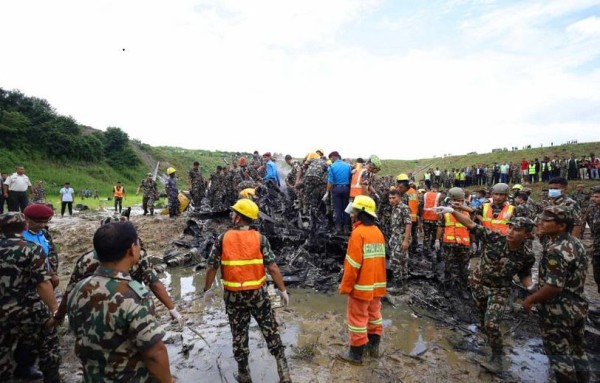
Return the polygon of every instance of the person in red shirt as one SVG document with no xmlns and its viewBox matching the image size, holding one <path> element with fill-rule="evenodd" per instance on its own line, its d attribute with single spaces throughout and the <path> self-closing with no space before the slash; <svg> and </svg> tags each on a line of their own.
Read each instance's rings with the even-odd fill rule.
<svg viewBox="0 0 600 383">
<path fill-rule="evenodd" d="M 529 183 L 530 182 L 528 170 L 529 163 L 524 157 L 521 163 L 521 169 L 523 177 L 525 183 Z"/>
</svg>

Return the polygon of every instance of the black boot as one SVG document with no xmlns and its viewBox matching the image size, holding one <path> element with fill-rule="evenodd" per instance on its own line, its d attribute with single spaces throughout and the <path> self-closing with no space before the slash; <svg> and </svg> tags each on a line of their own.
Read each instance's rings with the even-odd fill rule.
<svg viewBox="0 0 600 383">
<path fill-rule="evenodd" d="M 363 355 L 365 344 L 361 346 L 352 346 L 344 351 L 338 354 L 338 358 L 342 360 L 350 363 L 356 365 L 362 365 L 363 361 Z"/>
<path fill-rule="evenodd" d="M 366 346 L 365 347 L 365 351 L 367 355 L 372 357 L 374 358 L 378 358 L 380 357 L 380 353 L 379 348 L 381 336 L 376 334 L 368 334 L 368 338 L 369 340 Z"/>
<path fill-rule="evenodd" d="M 58 367 L 47 372 L 46 370 L 44 373 L 44 378 L 43 382 L 46 383 L 60 383 L 60 376 Z"/>
<path fill-rule="evenodd" d="M 33 366 L 17 366 L 17 367 L 14 372 L 14 377 L 17 378 L 25 380 L 38 380 L 44 377 L 43 373 L 39 370 L 37 369 Z"/>
<path fill-rule="evenodd" d="M 248 362 L 244 362 L 246 363 L 238 363 L 238 372 L 234 374 L 235 379 L 240 383 L 252 383 L 251 375 L 250 372 Z"/>
</svg>

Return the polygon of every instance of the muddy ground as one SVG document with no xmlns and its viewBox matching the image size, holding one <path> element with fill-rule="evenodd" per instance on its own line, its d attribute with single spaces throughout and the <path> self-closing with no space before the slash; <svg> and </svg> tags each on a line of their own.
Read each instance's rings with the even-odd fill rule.
<svg viewBox="0 0 600 383">
<path fill-rule="evenodd" d="M 345 326 L 345 299 L 334 292 L 323 293 L 305 289 L 290 289 L 291 306 L 276 311 L 294 382 L 543 382 L 548 380 L 548 361 L 544 355 L 535 317 L 522 314 L 508 314 L 504 325 L 507 360 L 506 371 L 499 376 L 488 373 L 477 363 L 489 349 L 473 323 L 473 307 L 457 298 L 442 299 L 429 281 L 422 279 L 411 280 L 410 292 L 384 304 L 384 356 L 378 360 L 367 358 L 364 366 L 352 366 L 339 361 L 334 356 L 348 344 Z M 204 272 L 182 267 L 168 270 L 161 276 L 188 325 L 180 332 L 171 322 L 164 306 L 156 302 L 159 319 L 167 331 L 166 341 L 168 348 L 172 373 L 179 382 L 234 382 L 233 373 L 236 369 L 231 348 L 231 337 L 222 301 L 215 303 L 213 307 L 205 307 L 200 295 L 204 282 Z M 54 218 L 50 227 L 61 258 L 59 294 L 65 287 L 74 263 L 78 256 L 91 249 L 91 239 L 102 218 L 111 215 L 110 211 L 100 212 L 76 213 L 74 217 Z M 135 208 L 131 216 L 150 255 L 161 257 L 173 239 L 182 239 L 187 217 L 171 219 L 165 216 L 143 217 Z M 278 381 L 274 359 L 270 356 L 256 324 L 252 321 L 250 338 L 252 378 L 265 383 Z M 78 360 L 73 353 L 73 337 L 63 324 L 61 343 L 63 357 L 62 376 L 65 382 L 77 382 L 81 380 Z M 590 269 L 586 291 L 594 309 L 600 307 L 600 300 Z"/>
</svg>

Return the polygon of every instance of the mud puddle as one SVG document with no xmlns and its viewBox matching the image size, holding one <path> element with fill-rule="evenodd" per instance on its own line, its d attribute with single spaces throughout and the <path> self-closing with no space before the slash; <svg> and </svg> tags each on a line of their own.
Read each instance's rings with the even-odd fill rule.
<svg viewBox="0 0 600 383">
<path fill-rule="evenodd" d="M 507 346 L 507 371 L 498 377 L 485 372 L 477 362 L 488 351 L 473 325 L 469 334 L 442 327 L 437 323 L 415 313 L 407 303 L 410 293 L 395 300 L 394 307 L 385 303 L 382 310 L 384 321 L 383 357 L 378 360 L 366 357 L 364 366 L 352 366 L 337 360 L 335 355 L 346 347 L 348 338 L 345 323 L 346 298 L 335 293 L 325 294 L 306 289 L 290 289 L 291 307 L 275 308 L 293 379 L 298 382 L 438 382 L 481 381 L 485 382 L 506 381 L 546 381 L 548 363 L 542 349 L 540 338 L 516 339 Z M 167 332 L 166 340 L 173 373 L 179 381 L 211 381 L 234 382 L 233 374 L 237 366 L 232 354 L 231 335 L 222 300 L 217 300 L 213 306 L 206 307 L 201 296 L 204 280 L 204 271 L 196 272 L 189 268 L 176 268 L 165 273 L 163 281 L 188 321 L 183 333 L 170 324 L 166 326 Z M 270 355 L 256 323 L 252 320 L 250 328 L 250 363 L 253 380 L 266 383 L 278 381 L 274 358 Z"/>
</svg>

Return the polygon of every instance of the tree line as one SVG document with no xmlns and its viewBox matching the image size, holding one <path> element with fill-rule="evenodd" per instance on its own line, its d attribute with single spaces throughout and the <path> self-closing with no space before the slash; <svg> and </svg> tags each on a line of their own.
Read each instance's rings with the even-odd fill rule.
<svg viewBox="0 0 600 383">
<path fill-rule="evenodd" d="M 52 106 L 44 99 L 26 96 L 19 91 L 8 91 L 0 88 L 0 135 L 3 147 L 9 150 L 19 150 L 34 156 L 56 161 L 104 162 L 116 169 L 140 165 L 140 160 L 131 147 L 128 135 L 118 127 L 108 127 L 105 132 L 80 126 L 72 117 L 57 114 Z"/>
</svg>

